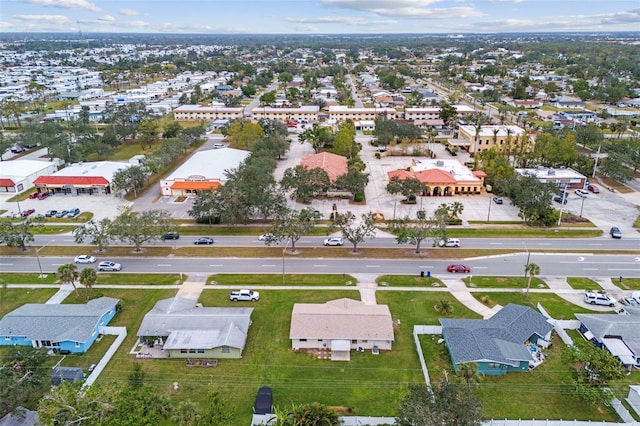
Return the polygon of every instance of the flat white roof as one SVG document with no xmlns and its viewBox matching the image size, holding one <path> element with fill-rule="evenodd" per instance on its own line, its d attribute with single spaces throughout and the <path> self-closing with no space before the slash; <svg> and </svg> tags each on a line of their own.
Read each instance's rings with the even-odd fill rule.
<svg viewBox="0 0 640 426">
<path fill-rule="evenodd" d="M 56 165 L 54 162 L 33 160 L 7 160 L 0 162 L 0 177 L 5 178 L 9 178 L 19 182 L 29 175 Z"/>
<path fill-rule="evenodd" d="M 585 178 L 585 176 L 574 170 L 570 168 L 551 168 L 539 167 L 541 168 L 524 169 L 516 168 L 515 171 L 519 174 L 525 176 L 534 176 L 539 179 L 580 179 Z"/>
<path fill-rule="evenodd" d="M 252 110 L 254 112 L 272 113 L 283 112 L 285 113 L 290 112 L 316 113 L 319 112 L 319 107 L 315 105 L 304 105 L 299 107 L 285 107 L 281 108 L 271 107 L 257 107 Z"/>
<path fill-rule="evenodd" d="M 228 107 L 210 106 L 204 107 L 206 106 L 194 105 L 183 105 L 174 109 L 175 112 L 240 112 L 244 109 L 241 107 Z"/>
<path fill-rule="evenodd" d="M 448 159 L 421 159 L 413 159 L 414 164 L 412 168 L 414 172 L 417 172 L 434 169 L 439 169 L 450 173 L 458 180 L 479 180 L 479 178 L 473 174 L 471 170 L 458 160 Z"/>
<path fill-rule="evenodd" d="M 215 149 L 198 151 L 172 173 L 163 180 L 169 181 L 179 179 L 185 179 L 196 174 L 208 178 L 216 178 L 222 180 L 227 180 L 223 171 L 237 168 L 250 154 L 250 152 L 231 148 L 225 148 L 221 149 Z"/>
<path fill-rule="evenodd" d="M 105 177 L 110 183 L 113 179 L 113 175 L 118 171 L 132 166 L 133 164 L 126 162 L 101 161 L 103 162 L 85 162 L 72 164 L 56 172 L 52 176 L 95 177 Z"/>
<path fill-rule="evenodd" d="M 524 130 L 518 126 L 508 125 L 484 125 L 483 127 L 482 125 L 478 134 L 481 137 L 506 137 L 508 134 L 513 137 L 520 136 L 524 134 Z M 464 125 L 459 128 L 464 129 L 468 134 L 475 135 L 476 130 L 475 126 L 468 125 Z M 494 130 L 497 130 L 497 134 L 494 134 Z"/>
</svg>

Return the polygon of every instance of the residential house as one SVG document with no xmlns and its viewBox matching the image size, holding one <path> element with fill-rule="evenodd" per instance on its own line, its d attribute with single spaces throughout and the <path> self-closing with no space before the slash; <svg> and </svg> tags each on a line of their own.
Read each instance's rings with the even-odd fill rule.
<svg viewBox="0 0 640 426">
<path fill-rule="evenodd" d="M 111 183 L 115 174 L 120 171 L 132 166 L 132 164 L 127 162 L 102 161 L 98 162 L 82 162 L 73 164 L 47 176 L 40 176 L 33 182 L 38 191 L 52 191 L 57 194 L 68 195 L 106 195 L 112 193 Z"/>
<path fill-rule="evenodd" d="M 331 360 L 350 360 L 350 350 L 371 350 L 375 352 L 382 350 L 391 350 L 394 339 L 393 321 L 388 305 L 367 305 L 360 301 L 346 298 L 329 301 L 323 304 L 297 303 L 293 307 L 290 330 L 290 336 L 293 350 L 310 349 L 324 350 L 331 351 Z"/>
<path fill-rule="evenodd" d="M 508 105 L 517 108 L 532 109 L 536 109 L 542 107 L 543 103 L 537 100 L 511 100 L 511 101 L 506 104 Z"/>
<path fill-rule="evenodd" d="M 236 169 L 250 155 L 249 151 L 240 150 L 231 148 L 198 151 L 168 176 L 160 181 L 160 188 L 162 196 L 195 196 L 199 190 L 215 190 L 226 182 L 227 178 L 225 174 L 225 170 Z"/>
<path fill-rule="evenodd" d="M 170 354 L 171 358 L 241 358 L 245 346 L 253 308 L 225 308 L 203 307 L 194 300 L 178 297 L 158 301 L 152 310 L 146 314 L 138 330 L 137 335 L 140 341 L 159 345 Z"/>
<path fill-rule="evenodd" d="M 578 188 L 585 188 L 587 177 L 570 168 L 560 168 L 556 169 L 539 166 L 540 167 L 527 169 L 517 168 L 515 170 L 520 176 L 534 176 L 542 183 L 546 183 L 550 182 L 555 184 L 559 188 L 564 188 L 565 186 L 569 189 Z"/>
<path fill-rule="evenodd" d="M 478 194 L 481 192 L 486 174 L 482 171 L 472 171 L 458 160 L 444 159 L 413 159 L 409 170 L 401 169 L 388 172 L 389 180 L 397 176 L 400 180 L 411 179 L 417 179 L 426 186 L 425 196 L 447 196 L 465 194 Z"/>
<path fill-rule="evenodd" d="M 584 102 L 578 98 L 560 97 L 550 102 L 552 106 L 559 108 L 568 109 L 584 109 Z"/>
<path fill-rule="evenodd" d="M 538 354 L 537 343 L 547 347 L 554 326 L 541 314 L 529 307 L 509 303 L 489 319 L 439 319 L 442 326 L 442 335 L 449 352 L 455 371 L 458 371 L 461 365 L 467 363 L 476 363 L 478 373 L 486 375 L 504 375 L 512 371 L 528 371 L 530 364 L 535 364 L 538 360 Z"/>
<path fill-rule="evenodd" d="M 322 152 L 315 154 L 310 154 L 302 157 L 300 164 L 309 170 L 319 168 L 325 171 L 329 177 L 331 183 L 335 183 L 338 177 L 348 173 L 348 161 L 346 157 L 327 152 Z"/>
<path fill-rule="evenodd" d="M 633 308 L 625 307 L 626 314 L 575 314 L 580 322 L 579 330 L 586 339 L 594 343 L 597 347 L 608 350 L 611 354 L 618 358 L 623 365 L 627 367 L 635 366 L 636 368 L 640 368 L 640 308 Z"/>
<path fill-rule="evenodd" d="M 65 382 L 72 383 L 80 382 L 84 381 L 85 377 L 84 372 L 82 368 L 72 367 L 67 367 L 55 366 L 51 374 L 51 382 L 53 386 L 57 386 Z"/>
<path fill-rule="evenodd" d="M 119 300 L 107 297 L 101 297 L 90 301 L 85 304 L 26 304 L 7 314 L 0 321 L 0 345 L 7 346 L 31 346 L 37 348 L 45 348 L 63 353 L 84 353 L 89 349 L 100 333 L 100 328 L 106 326 L 115 315 Z"/>
</svg>

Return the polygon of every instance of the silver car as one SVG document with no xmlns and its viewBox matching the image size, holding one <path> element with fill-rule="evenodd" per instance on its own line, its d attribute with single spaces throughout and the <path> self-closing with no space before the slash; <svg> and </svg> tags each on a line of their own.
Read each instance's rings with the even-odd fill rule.
<svg viewBox="0 0 640 426">
<path fill-rule="evenodd" d="M 98 268 L 99 271 L 120 271 L 122 267 L 121 268 L 121 264 L 109 261 L 104 261 L 99 263 Z"/>
</svg>

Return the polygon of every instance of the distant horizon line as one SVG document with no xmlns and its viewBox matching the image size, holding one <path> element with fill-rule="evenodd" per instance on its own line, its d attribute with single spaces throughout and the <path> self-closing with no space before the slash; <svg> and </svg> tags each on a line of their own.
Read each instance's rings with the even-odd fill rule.
<svg viewBox="0 0 640 426">
<path fill-rule="evenodd" d="M 109 35 L 188 35 L 211 36 L 356 36 L 381 37 L 391 35 L 483 35 L 510 34 L 546 34 L 550 35 L 569 34 L 636 34 L 640 35 L 640 30 L 613 30 L 607 31 L 603 30 L 599 31 L 589 30 L 575 30 L 571 31 L 506 31 L 484 32 L 467 32 L 463 31 L 445 32 L 413 32 L 368 33 L 364 32 L 360 33 L 271 33 L 239 33 L 229 32 L 225 33 L 179 32 L 94 32 L 81 31 L 86 35 L 92 34 Z M 9 31 L 5 30 L 0 35 L 1 39 L 3 34 L 77 34 L 79 31 Z"/>
</svg>

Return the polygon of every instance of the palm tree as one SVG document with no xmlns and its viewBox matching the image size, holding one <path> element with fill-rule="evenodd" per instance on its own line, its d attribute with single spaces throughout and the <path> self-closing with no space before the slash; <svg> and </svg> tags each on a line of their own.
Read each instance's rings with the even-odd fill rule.
<svg viewBox="0 0 640 426">
<path fill-rule="evenodd" d="M 435 305 L 435 310 L 439 313 L 448 316 L 452 314 L 454 310 L 454 306 L 453 306 L 452 302 L 442 299 Z"/>
<path fill-rule="evenodd" d="M 78 273 L 76 265 L 72 263 L 68 263 L 59 266 L 57 270 L 57 274 L 62 283 L 67 283 L 72 285 L 77 296 L 77 288 L 75 282 L 78 278 Z"/>
<path fill-rule="evenodd" d="M 181 401 L 173 412 L 172 419 L 174 422 L 181 426 L 186 426 L 197 425 L 200 421 L 202 416 L 201 415 L 198 405 L 194 402 L 190 400 Z"/>
<path fill-rule="evenodd" d="M 540 274 L 540 266 L 534 263 L 527 263 L 525 266 L 525 276 L 528 276 L 527 287 L 526 293 L 528 297 L 528 295 L 532 278 L 532 277 Z"/>
<path fill-rule="evenodd" d="M 472 362 L 460 364 L 457 373 L 458 376 L 462 378 L 469 388 L 471 388 L 471 385 L 476 383 L 480 381 L 480 376 L 477 369 L 477 364 Z"/>
<path fill-rule="evenodd" d="M 97 275 L 96 271 L 92 268 L 84 268 L 80 273 L 79 277 L 79 281 L 85 288 L 85 293 L 87 302 L 89 299 L 89 292 L 97 280 Z"/>
</svg>

